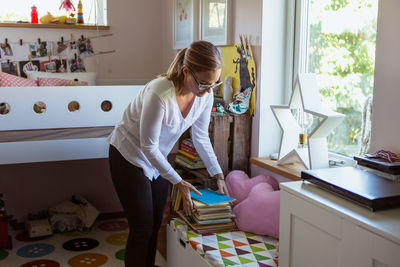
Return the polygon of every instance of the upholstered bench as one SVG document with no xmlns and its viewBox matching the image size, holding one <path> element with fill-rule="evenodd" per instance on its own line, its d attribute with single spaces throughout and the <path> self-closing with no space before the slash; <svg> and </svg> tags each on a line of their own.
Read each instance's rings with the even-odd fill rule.
<svg viewBox="0 0 400 267">
<path fill-rule="evenodd" d="M 235 266 L 259 267 L 262 266 L 278 266 L 277 251 L 278 240 L 274 238 L 240 231 L 233 231 L 216 233 L 198 234 L 192 230 L 182 221 L 176 218 L 171 220 L 167 227 L 167 266 L 172 267 L 184 267 Z"/>
</svg>

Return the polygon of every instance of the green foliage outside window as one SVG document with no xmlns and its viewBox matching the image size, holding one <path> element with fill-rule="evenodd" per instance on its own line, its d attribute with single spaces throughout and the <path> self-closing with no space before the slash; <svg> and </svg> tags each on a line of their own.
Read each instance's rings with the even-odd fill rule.
<svg viewBox="0 0 400 267">
<path fill-rule="evenodd" d="M 346 115 L 346 119 L 328 138 L 328 144 L 329 150 L 349 155 L 354 155 L 358 153 L 359 149 L 358 141 L 361 130 L 361 113 L 366 97 L 372 94 L 373 89 L 376 35 L 377 13 L 377 0 L 359 0 L 355 1 L 341 0 L 311 0 L 308 57 L 308 72 L 317 74 L 322 101 L 331 109 Z M 368 18 L 356 29 L 347 30 L 345 23 L 342 31 L 333 30 L 337 25 L 323 27 L 329 23 L 326 18 L 328 13 L 331 18 L 337 16 L 337 24 L 342 23 L 341 18 L 350 11 L 354 12 L 354 16 Z M 350 19 L 347 23 L 351 27 L 354 22 Z"/>
<path fill-rule="evenodd" d="M 3 16 L 0 15 L 0 21 L 12 22 L 21 21 L 29 21 L 29 20 L 28 16 L 23 16 L 14 12 L 11 12 L 7 13 Z"/>
</svg>

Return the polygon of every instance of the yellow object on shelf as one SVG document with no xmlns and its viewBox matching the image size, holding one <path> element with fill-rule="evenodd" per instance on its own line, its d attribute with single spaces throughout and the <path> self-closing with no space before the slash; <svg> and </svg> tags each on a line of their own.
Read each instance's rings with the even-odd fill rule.
<svg viewBox="0 0 400 267">
<path fill-rule="evenodd" d="M 61 24 L 65 24 L 67 17 L 65 16 L 60 16 L 58 17 L 54 16 L 49 12 L 47 12 L 47 14 L 43 16 L 39 19 L 40 23 L 46 24 L 51 23 Z"/>
</svg>

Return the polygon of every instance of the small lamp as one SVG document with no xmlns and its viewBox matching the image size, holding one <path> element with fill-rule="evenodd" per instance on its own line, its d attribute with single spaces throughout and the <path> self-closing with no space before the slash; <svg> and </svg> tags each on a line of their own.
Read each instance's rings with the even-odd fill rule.
<svg viewBox="0 0 400 267">
<path fill-rule="evenodd" d="M 326 168 L 329 167 L 328 154 L 328 149 L 326 137 L 335 128 L 341 123 L 345 116 L 343 114 L 332 111 L 323 107 L 321 102 L 315 74 L 298 74 L 298 75 L 290 100 L 289 105 L 272 105 L 270 106 L 274 114 L 283 133 L 282 134 L 278 158 L 278 164 L 282 164 L 291 163 L 300 160 L 306 169 Z M 309 134 L 308 132 L 313 122 L 313 117 L 317 117 L 321 119 Z"/>
</svg>

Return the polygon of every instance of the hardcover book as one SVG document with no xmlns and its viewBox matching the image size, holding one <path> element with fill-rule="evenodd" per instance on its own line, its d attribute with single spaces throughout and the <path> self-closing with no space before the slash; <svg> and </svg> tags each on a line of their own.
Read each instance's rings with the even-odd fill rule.
<svg viewBox="0 0 400 267">
<path fill-rule="evenodd" d="M 198 190 L 203 194 L 200 196 L 192 192 L 190 193 L 192 198 L 201 202 L 208 205 L 219 205 L 229 203 L 234 201 L 237 200 L 233 198 L 208 189 L 200 189 L 202 190 Z"/>
<path fill-rule="evenodd" d="M 177 213 L 185 222 L 187 224 L 195 231 L 199 233 L 207 233 L 218 232 L 234 230 L 236 229 L 235 223 L 233 221 L 226 223 L 215 224 L 207 225 L 200 225 L 194 221 L 195 220 L 191 217 L 185 216 L 182 211 L 178 211 Z"/>
</svg>

